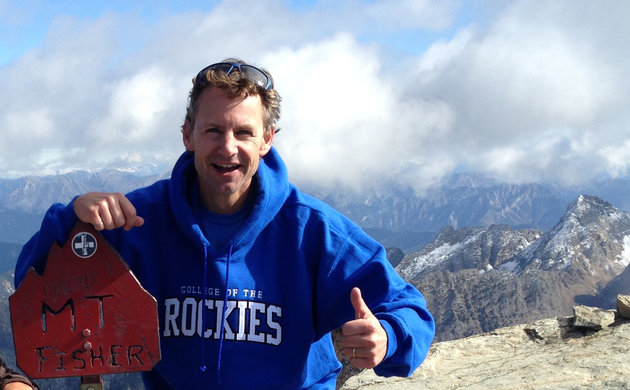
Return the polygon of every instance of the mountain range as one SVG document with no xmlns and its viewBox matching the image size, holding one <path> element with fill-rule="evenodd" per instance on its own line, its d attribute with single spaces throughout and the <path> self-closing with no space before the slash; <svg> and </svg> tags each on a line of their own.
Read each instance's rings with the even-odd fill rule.
<svg viewBox="0 0 630 390">
<path fill-rule="evenodd" d="M 557 315 L 567 315 L 576 303 L 586 303 L 612 308 L 617 294 L 630 294 L 628 279 L 630 259 L 630 215 L 597 197 L 581 195 L 570 204 L 556 225 L 546 232 L 534 229 L 514 230 L 506 225 L 466 227 L 457 230 L 450 227 L 444 228 L 432 242 L 419 251 L 407 254 L 396 267 L 397 271 L 424 294 L 430 310 L 436 318 L 437 340 L 446 340 L 464 337 L 502 327 Z"/>
<path fill-rule="evenodd" d="M 554 226 L 569 203 L 582 193 L 597 196 L 610 202 L 622 210 L 630 210 L 630 198 L 624 195 L 630 191 L 630 178 L 609 179 L 578 187 L 564 187 L 553 184 L 505 184 L 477 174 L 458 173 L 451 176 L 438 186 L 423 193 L 415 193 L 411 187 L 402 187 L 392 182 L 382 181 L 369 188 L 354 190 L 305 184 L 299 188 L 323 200 L 353 220 L 385 246 L 399 248 L 406 253 L 422 248 L 433 239 L 443 227 L 487 226 L 504 224 L 516 228 L 532 228 L 546 230 Z M 74 196 L 90 191 L 108 191 L 125 193 L 133 189 L 148 185 L 161 178 L 168 177 L 169 173 L 130 172 L 114 170 L 105 170 L 97 173 L 78 171 L 60 175 L 26 177 L 15 179 L 0 179 L 0 241 L 22 244 L 37 230 L 46 209 L 55 202 L 68 203 Z"/>
</svg>

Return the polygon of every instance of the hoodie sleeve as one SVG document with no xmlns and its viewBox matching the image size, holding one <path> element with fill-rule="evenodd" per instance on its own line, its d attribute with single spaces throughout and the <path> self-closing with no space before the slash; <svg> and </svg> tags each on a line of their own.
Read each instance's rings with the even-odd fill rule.
<svg viewBox="0 0 630 390">
<path fill-rule="evenodd" d="M 433 318 L 427 309 L 424 297 L 414 286 L 404 281 L 393 268 L 387 258 L 384 248 L 356 226 L 351 228 L 346 232 L 333 230 L 329 232 L 326 251 L 330 256 L 331 261 L 322 270 L 325 274 L 320 276 L 319 281 L 325 285 L 318 288 L 318 311 L 324 319 L 321 324 L 333 329 L 354 318 L 354 311 L 350 299 L 350 292 L 353 287 L 361 288 L 363 298 L 372 312 L 380 321 L 388 336 L 388 345 L 386 357 L 374 370 L 376 374 L 383 376 L 410 376 L 426 357 L 434 335 L 435 326 Z M 335 324 L 327 321 L 341 321 Z"/>
<path fill-rule="evenodd" d="M 44 268 L 48 253 L 54 242 L 63 245 L 67 239 L 68 235 L 77 219 L 76 215 L 73 208 L 74 198 L 68 205 L 58 204 L 52 205 L 45 214 L 40 230 L 25 244 L 18 258 L 16 266 L 14 283 L 17 288 L 30 268 L 34 267 L 37 272 L 41 274 Z"/>
</svg>

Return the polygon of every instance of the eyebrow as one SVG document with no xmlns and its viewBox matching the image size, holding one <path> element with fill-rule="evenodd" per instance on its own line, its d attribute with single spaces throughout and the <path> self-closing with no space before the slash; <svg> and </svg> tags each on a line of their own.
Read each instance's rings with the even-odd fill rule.
<svg viewBox="0 0 630 390">
<path fill-rule="evenodd" d="M 225 126 L 217 123 L 213 121 L 211 122 L 201 122 L 199 121 L 194 124 L 201 129 L 218 128 L 216 129 L 225 130 Z M 239 124 L 235 127 L 234 126 L 234 131 L 244 130 L 248 130 L 256 133 L 256 125 L 247 120 L 247 122 Z M 264 127 L 263 130 L 264 133 Z"/>
</svg>

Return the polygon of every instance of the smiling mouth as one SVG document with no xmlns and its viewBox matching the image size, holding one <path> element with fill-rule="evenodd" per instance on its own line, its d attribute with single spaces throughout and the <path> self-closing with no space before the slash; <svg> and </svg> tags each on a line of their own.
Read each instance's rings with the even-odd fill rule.
<svg viewBox="0 0 630 390">
<path fill-rule="evenodd" d="M 228 173 L 237 170 L 240 166 L 241 165 L 233 164 L 211 164 L 221 173 Z"/>
</svg>

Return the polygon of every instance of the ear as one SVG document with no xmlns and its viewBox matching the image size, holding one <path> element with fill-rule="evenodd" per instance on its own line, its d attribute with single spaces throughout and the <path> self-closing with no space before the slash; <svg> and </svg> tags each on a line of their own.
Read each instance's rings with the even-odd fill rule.
<svg viewBox="0 0 630 390">
<path fill-rule="evenodd" d="M 183 142 L 185 146 L 187 151 L 194 152 L 194 144 L 193 131 L 192 126 L 189 120 L 186 119 L 183 125 L 182 126 L 182 130 Z"/>
<path fill-rule="evenodd" d="M 263 137 L 263 143 L 260 148 L 260 154 L 259 152 L 260 157 L 261 157 L 267 154 L 270 149 L 272 145 L 272 143 L 275 133 L 275 128 L 270 128 L 269 130 L 264 132 Z"/>
</svg>

